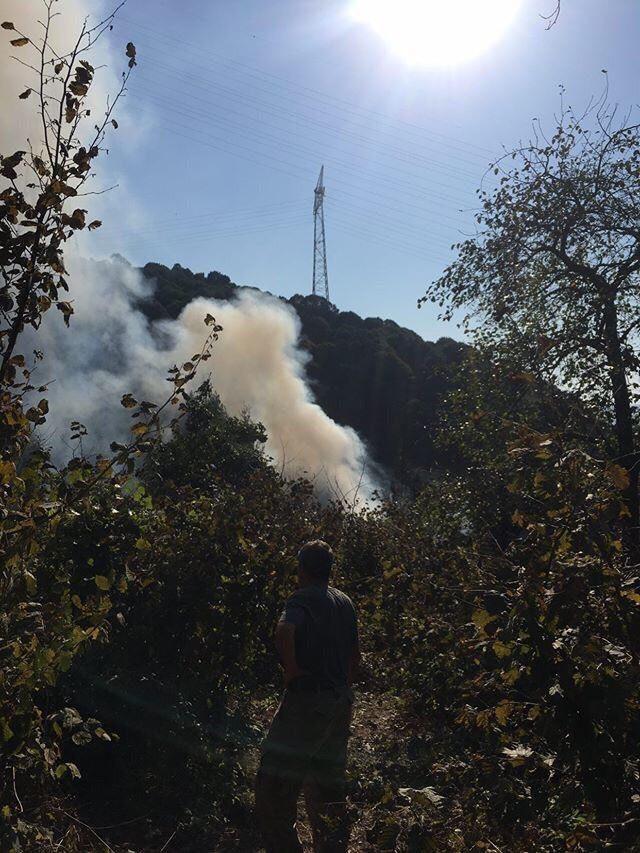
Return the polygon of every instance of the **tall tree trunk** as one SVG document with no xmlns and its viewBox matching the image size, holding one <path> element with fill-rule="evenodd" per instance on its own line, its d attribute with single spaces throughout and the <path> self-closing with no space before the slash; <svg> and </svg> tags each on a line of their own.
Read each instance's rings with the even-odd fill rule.
<svg viewBox="0 0 640 853">
<path fill-rule="evenodd" d="M 629 484 L 624 494 L 625 500 L 630 514 L 629 525 L 632 543 L 637 548 L 640 543 L 639 529 L 640 515 L 638 456 L 635 445 L 631 399 L 619 335 L 617 312 L 614 297 L 609 295 L 604 308 L 604 330 L 607 349 L 607 358 L 611 377 L 615 419 L 615 425 L 619 454 L 619 463 L 627 470 L 629 477 Z"/>
</svg>

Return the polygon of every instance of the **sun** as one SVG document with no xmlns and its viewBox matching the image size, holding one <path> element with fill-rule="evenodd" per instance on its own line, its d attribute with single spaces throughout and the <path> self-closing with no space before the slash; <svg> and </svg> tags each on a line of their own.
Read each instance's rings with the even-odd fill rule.
<svg viewBox="0 0 640 853">
<path fill-rule="evenodd" d="M 485 52 L 500 40 L 514 19 L 522 0 L 353 0 L 349 11 L 355 20 L 368 26 L 409 64 L 446 66 L 463 63 Z"/>
</svg>

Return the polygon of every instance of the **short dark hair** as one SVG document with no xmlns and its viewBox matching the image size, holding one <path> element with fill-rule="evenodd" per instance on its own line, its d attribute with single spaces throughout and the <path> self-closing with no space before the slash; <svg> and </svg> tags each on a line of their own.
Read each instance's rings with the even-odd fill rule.
<svg viewBox="0 0 640 853">
<path fill-rule="evenodd" d="M 304 544 L 298 553 L 298 559 L 300 567 L 311 577 L 315 579 L 328 581 L 330 575 L 334 557 L 331 547 L 323 540 L 317 539 L 308 542 Z"/>
</svg>

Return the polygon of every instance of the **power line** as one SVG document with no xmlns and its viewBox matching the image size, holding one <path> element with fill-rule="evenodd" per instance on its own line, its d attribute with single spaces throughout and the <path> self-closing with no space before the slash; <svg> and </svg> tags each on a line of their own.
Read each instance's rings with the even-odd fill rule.
<svg viewBox="0 0 640 853">
<path fill-rule="evenodd" d="M 205 140 L 194 137 L 170 127 L 162 127 L 167 132 L 172 133 L 180 137 L 212 149 L 222 151 L 244 160 L 248 160 L 255 163 L 253 159 L 248 157 L 244 154 L 240 153 L 239 148 L 245 149 L 254 155 L 272 161 L 286 165 L 291 165 L 286 162 L 261 152 L 256 152 L 252 149 L 242 146 L 235 145 L 230 149 L 211 142 L 209 138 Z M 274 166 L 269 163 L 270 167 L 275 169 L 290 177 L 293 174 L 288 170 L 282 169 L 279 165 Z M 343 189 L 340 191 L 361 201 L 363 197 Z M 369 195 L 377 196 L 383 198 L 385 198 L 374 192 L 370 192 Z M 405 204 L 420 209 L 408 202 Z M 370 198 L 363 199 L 370 204 Z M 426 237 L 422 237 L 423 242 L 427 242 Z M 300 174 L 294 177 L 301 177 Z"/>
<path fill-rule="evenodd" d="M 227 118 L 228 114 L 236 115 L 244 119 L 246 123 L 256 124 L 261 128 L 261 132 L 268 138 L 279 140 L 280 138 L 266 132 L 263 128 L 268 127 L 278 130 L 286 136 L 291 136 L 292 132 L 288 129 L 283 129 L 263 119 L 254 118 L 232 107 L 224 106 L 224 113 L 214 112 L 209 109 L 203 111 L 197 104 L 202 103 L 211 106 L 211 101 L 189 93 L 185 94 L 176 89 L 168 89 L 183 95 L 178 101 L 165 94 L 161 94 L 154 88 L 143 87 L 138 80 L 136 87 L 131 90 L 134 95 L 138 91 L 142 91 L 147 97 L 167 106 L 175 112 L 188 116 L 189 112 L 198 119 L 209 116 L 216 121 L 216 125 L 225 124 L 231 127 L 243 127 L 237 121 Z M 448 190 L 455 190 L 460 189 L 451 185 L 451 179 L 464 180 L 468 187 L 469 181 L 465 176 L 454 172 L 452 176 L 442 175 L 449 180 L 447 184 L 429 177 L 430 183 Z M 385 166 L 397 172 L 401 175 L 408 176 L 408 180 L 402 181 L 408 185 L 416 186 L 416 174 L 392 164 Z M 364 161 L 362 154 L 355 154 L 347 149 L 338 149 L 339 153 L 349 156 L 355 156 L 357 160 Z M 456 199 L 449 195 L 444 195 L 439 190 L 438 197 L 454 203 L 460 203 L 460 199 Z M 345 135 L 337 131 L 327 131 L 339 140 Z M 467 175 L 470 179 L 480 181 L 480 176 Z M 423 186 L 424 191 L 432 192 L 430 187 Z M 399 182 L 401 178 L 384 179 Z M 189 105 L 188 100 L 194 101 L 197 105 Z M 300 136 L 299 130 L 293 134 Z M 422 176 L 426 173 L 422 171 L 418 173 Z M 440 168 L 434 170 L 439 174 Z"/>
<path fill-rule="evenodd" d="M 344 218 L 347 224 L 345 227 L 356 228 L 351 212 L 367 219 L 367 224 L 380 227 L 386 233 L 397 233 L 404 242 L 386 243 L 404 250 L 421 253 L 422 250 L 406 241 L 413 236 L 420 241 L 420 246 L 433 246 L 433 231 L 442 228 L 449 235 L 452 231 L 444 224 L 447 220 L 459 227 L 461 223 L 458 219 L 454 219 L 443 214 L 441 205 L 437 208 L 438 218 L 437 223 L 432 221 L 425 225 L 424 231 L 415 223 L 415 219 L 410 222 L 385 218 L 380 214 L 380 210 L 391 211 L 407 216 L 409 212 L 408 208 L 412 208 L 417 211 L 423 216 L 427 215 L 428 205 L 434 199 L 441 199 L 453 202 L 459 202 L 459 198 L 454 200 L 451 196 L 434 193 L 430 187 L 421 188 L 410 173 L 394 165 L 390 166 L 404 176 L 408 177 L 408 181 L 397 177 L 392 178 L 373 175 L 370 179 L 363 169 L 341 160 L 336 160 L 332 167 L 339 173 L 346 172 L 349 176 L 360 173 L 367 176 L 367 180 L 373 180 L 383 189 L 388 192 L 383 183 L 401 195 L 401 207 L 395 207 L 389 204 L 386 195 L 369 191 L 365 188 L 366 195 L 345 188 L 359 190 L 358 184 L 351 183 L 347 180 L 336 181 L 336 192 L 332 195 L 340 202 L 340 207 L 346 210 L 347 214 Z M 244 129 L 230 119 L 214 116 L 211 112 L 205 113 L 205 121 L 201 110 L 192 105 L 197 101 L 211 107 L 211 99 L 199 98 L 190 91 L 193 88 L 204 90 L 211 94 L 205 87 L 196 83 L 184 72 L 151 58 L 148 60 L 151 64 L 163 69 L 177 80 L 184 79 L 188 80 L 188 88 L 179 92 L 184 98 L 178 103 L 165 95 L 167 90 L 177 91 L 165 85 L 164 96 L 155 91 L 147 91 L 142 87 L 142 92 L 157 102 L 166 104 L 173 112 L 195 121 L 192 129 L 195 134 L 206 134 L 207 141 L 184 133 L 184 123 L 173 122 L 181 129 L 165 128 L 168 132 L 225 153 L 240 157 L 245 160 L 262 165 L 267 165 L 290 176 L 301 178 L 305 174 L 308 167 L 307 163 L 297 163 L 282 157 L 274 157 L 268 146 L 263 145 L 263 149 L 258 151 L 248 146 L 232 142 L 226 138 L 221 138 L 210 133 L 206 128 L 206 118 L 208 114 L 217 125 L 230 126 L 233 130 Z M 214 80 L 211 84 L 213 88 L 242 99 L 241 103 L 251 101 L 270 114 L 278 113 L 282 116 L 289 116 L 297 122 L 303 121 L 321 129 L 329 135 L 337 136 L 340 140 L 346 136 L 358 141 L 362 141 L 384 153 L 392 152 L 395 163 L 398 159 L 397 154 L 401 156 L 401 161 L 410 166 L 422 162 L 428 163 L 435 171 L 447 170 L 459 179 L 469 174 L 453 166 L 437 161 L 430 160 L 422 155 L 393 146 L 378 140 L 368 139 L 355 133 L 350 129 L 339 131 L 334 130 L 331 126 L 307 115 L 297 115 L 277 104 L 270 103 L 237 90 L 222 86 Z M 324 94 L 314 92 L 313 105 L 314 115 L 319 112 L 332 118 L 336 118 L 335 112 L 355 116 L 359 122 L 365 121 L 372 122 L 371 116 L 376 115 L 396 132 L 398 124 L 388 117 L 357 105 L 343 106 L 349 103 Z M 307 153 L 315 158 L 319 155 L 319 151 L 296 145 L 294 141 L 289 142 L 265 131 L 264 126 L 270 127 L 279 132 L 289 133 L 287 129 L 282 129 L 276 124 L 261 119 L 258 125 L 258 117 L 252 119 L 250 115 L 237 110 L 226 107 L 226 113 L 232 112 L 246 122 L 256 124 L 259 128 L 257 140 L 262 143 L 265 138 L 273 140 L 277 147 L 277 153 L 281 155 L 289 151 L 297 158 L 303 157 Z M 282 96 L 281 92 L 288 90 L 293 91 L 296 98 L 301 98 L 307 101 L 311 100 L 308 89 L 288 85 L 268 83 L 268 85 L 280 90 L 275 92 L 267 90 L 262 86 L 258 86 L 253 82 L 249 83 L 246 78 L 257 78 L 260 83 L 265 83 L 264 74 L 246 66 L 249 71 L 238 72 L 237 67 L 243 67 L 241 63 L 218 63 L 218 65 L 233 67 L 233 73 L 241 79 L 234 79 L 233 83 L 242 86 L 252 85 L 252 91 L 261 91 L 267 94 L 269 98 L 285 98 L 290 101 L 290 97 Z M 198 239 L 200 234 L 204 240 L 212 233 L 208 228 L 205 234 L 193 229 L 192 223 L 199 223 L 210 218 L 205 214 L 200 214 L 188 219 L 182 220 L 180 225 L 169 222 L 163 226 L 157 224 L 144 231 L 138 232 L 137 236 L 142 237 L 149 233 L 154 234 L 169 230 L 177 233 L 178 229 L 188 231 L 187 236 L 180 238 L 189 240 Z M 320 110 L 315 95 L 319 95 L 325 102 L 333 102 L 334 114 L 324 110 Z M 228 222 L 229 226 L 237 227 L 237 221 L 233 223 L 234 213 L 228 213 L 221 220 L 216 216 L 212 216 L 210 222 Z M 259 222 L 268 220 L 256 212 L 248 211 L 246 215 L 246 222 Z M 423 135 L 419 142 L 424 145 L 424 134 L 431 132 L 415 125 L 410 134 L 416 135 L 416 129 Z M 371 202 L 371 196 L 383 199 L 384 207 L 372 207 Z M 366 234 L 377 242 L 381 242 L 379 234 L 361 229 L 361 235 Z M 361 203 L 365 202 L 368 207 L 367 211 L 352 202 L 345 201 L 342 195 Z M 480 157 L 485 160 L 485 153 L 491 153 L 485 150 L 483 154 L 467 151 L 462 152 L 467 156 Z M 417 187 L 427 193 L 427 202 L 426 206 L 424 196 L 411 192 Z M 366 130 L 368 125 L 360 123 L 356 125 L 352 123 L 349 127 Z M 430 249 L 427 255 L 418 255 L 432 259 L 437 256 Z M 431 181 L 452 190 L 451 182 L 444 184 L 440 182 Z M 421 201 L 420 206 L 407 201 L 407 197 Z M 455 159 L 473 166 L 470 160 L 457 157 Z M 465 143 L 461 143 L 470 148 L 475 148 L 480 151 L 480 147 Z M 293 135 L 293 141 L 297 136 L 305 139 L 303 135 L 298 132 Z M 392 130 L 386 129 L 381 133 L 389 135 Z M 434 134 L 444 139 L 451 139 L 442 134 Z M 204 65 L 191 67 L 208 70 Z M 343 155 L 352 156 L 350 152 L 342 150 Z M 250 156 L 238 152 L 238 147 L 242 151 L 246 151 Z M 133 23 L 150 32 L 154 32 L 148 28 Z M 172 40 L 160 33 L 160 38 Z M 438 242 L 438 248 L 442 251 L 443 245 Z M 418 141 L 412 141 L 410 145 L 416 145 Z M 335 103 L 342 103 L 342 106 L 336 107 Z M 407 130 L 403 127 L 403 133 L 408 134 Z M 204 53 L 199 48 L 195 47 L 197 51 Z M 252 134 L 251 139 L 255 139 L 256 135 Z M 436 142 L 440 146 L 445 142 Z M 400 124 L 408 124 L 400 120 Z M 449 148 L 454 147 L 447 142 Z M 220 76 L 224 79 L 224 72 Z M 233 146 L 232 151 L 228 146 Z"/>
<path fill-rule="evenodd" d="M 150 222 L 146 228 L 135 230 L 136 235 L 141 236 L 169 231 L 175 233 L 183 230 L 188 231 L 204 222 L 219 223 L 240 224 L 248 220 L 267 218 L 271 215 L 297 211 L 301 213 L 307 207 L 301 202 L 288 202 L 261 208 L 250 208 L 239 211 L 215 212 L 202 213 L 188 217 L 180 216 L 178 220 L 161 220 Z M 101 229 L 101 235 L 116 235 L 130 232 L 129 227 L 115 227 Z"/>
<path fill-rule="evenodd" d="M 406 188 L 411 185 L 407 182 L 402 183 L 383 177 L 364 178 L 375 183 L 383 182 L 402 196 L 402 204 L 420 211 L 423 215 L 429 212 L 429 208 L 425 204 L 425 195 L 410 191 Z M 271 155 L 262 151 L 258 151 L 240 143 L 234 142 L 232 152 L 227 148 L 220 149 L 228 153 L 236 154 L 236 149 L 249 151 L 259 157 L 268 158 L 292 168 L 308 168 L 307 164 L 296 164 Z M 351 166 L 343 161 L 331 159 L 333 167 L 336 171 L 350 175 L 354 173 L 367 175 L 361 168 Z M 197 133 L 206 134 L 208 144 L 213 146 L 212 139 L 227 145 L 231 144 L 227 136 L 220 136 L 208 130 L 205 125 L 202 131 L 195 125 L 189 129 Z M 308 154 L 316 158 L 320 152 L 300 147 L 285 142 L 281 142 L 278 153 L 284 148 L 293 151 L 294 155 Z M 437 209 L 438 223 L 449 221 L 456 226 L 460 226 L 460 221 L 444 214 L 441 206 Z M 184 122 L 168 117 L 162 119 L 180 128 L 174 133 L 191 139 L 183 132 Z M 193 118 L 193 112 L 182 110 L 178 108 L 174 112 L 187 118 Z M 214 127 L 225 126 L 226 120 L 222 119 L 217 122 L 210 122 Z M 417 205 L 407 201 L 407 197 L 421 201 L 422 205 Z M 346 181 L 342 182 L 347 186 L 358 189 L 358 185 Z M 385 201 L 387 197 L 379 193 L 373 193 Z M 139 112 L 144 112 L 144 108 L 139 108 Z M 424 193 L 429 193 L 425 188 Z"/>
<path fill-rule="evenodd" d="M 303 225 L 306 220 L 301 217 L 273 222 L 268 224 L 237 228 L 230 228 L 215 230 L 208 229 L 189 235 L 165 239 L 151 239 L 140 241 L 125 241 L 123 245 L 129 250 L 136 251 L 141 251 L 147 246 L 159 246 L 163 248 L 170 245 L 197 243 L 219 238 L 229 239 L 235 237 L 264 232 L 268 232 L 275 228 L 293 227 L 297 225 Z"/>
<path fill-rule="evenodd" d="M 372 116 L 374 121 L 381 121 L 390 125 L 397 131 L 399 127 L 404 128 L 404 133 L 419 134 L 421 143 L 424 143 L 424 134 L 442 138 L 448 144 L 455 142 L 469 148 L 470 155 L 475 150 L 483 158 L 496 156 L 494 151 L 464 140 L 459 139 L 401 119 L 392 118 L 388 115 L 353 102 L 309 87 L 305 87 L 261 69 L 256 68 L 226 57 L 207 46 L 206 50 L 195 44 L 166 34 L 148 27 L 133 19 L 119 15 L 119 19 L 166 41 L 184 45 L 196 52 L 205 55 L 209 61 L 213 55 L 221 57 L 216 63 L 236 69 L 240 73 L 256 78 L 261 83 L 267 82 L 265 78 L 270 78 L 274 80 L 273 86 L 296 92 L 298 96 L 317 102 L 319 97 L 346 111 Z"/>
<path fill-rule="evenodd" d="M 278 103 L 274 104 L 256 96 L 256 87 L 252 86 L 250 93 L 220 85 L 220 77 L 208 78 L 198 75 L 197 80 L 206 81 L 206 86 L 194 81 L 195 75 L 191 71 L 186 71 L 158 61 L 151 56 L 144 60 L 146 64 L 154 65 L 176 78 L 185 80 L 189 88 L 196 88 L 206 92 L 209 100 L 213 89 L 228 94 L 241 103 L 252 102 L 272 114 L 274 110 L 279 113 L 323 128 L 325 132 L 353 138 L 358 142 L 364 142 L 379 149 L 391 151 L 396 157 L 399 153 L 408 163 L 415 162 L 425 165 L 432 165 L 477 180 L 477 173 L 464 172 L 460 169 L 451 166 L 445 161 L 435 161 L 425 156 L 423 152 L 430 149 L 423 143 L 418 152 L 384 142 L 370 136 L 363 136 L 355 132 L 352 128 L 367 130 L 366 126 L 350 124 L 348 130 L 341 126 L 339 130 L 330 124 L 317 120 L 317 114 L 326 115 L 334 121 L 341 121 L 339 116 L 321 109 L 315 104 L 310 106 L 313 118 L 300 112 L 299 107 L 296 113 L 283 107 Z M 473 162 L 452 154 L 450 148 L 444 152 L 434 151 L 438 155 L 446 154 L 449 159 L 469 165 L 474 169 L 487 168 L 487 158 L 482 158 L 482 165 L 478 162 Z M 183 97 L 192 93 L 183 89 L 179 91 Z M 145 75 L 143 69 L 138 76 L 136 82 Z M 206 66 L 190 66 L 190 69 L 201 67 L 207 71 Z M 244 85 L 242 81 L 233 80 L 235 84 Z M 398 136 L 393 136 L 394 143 L 398 141 Z M 272 97 L 277 97 L 271 93 L 267 93 Z"/>
</svg>

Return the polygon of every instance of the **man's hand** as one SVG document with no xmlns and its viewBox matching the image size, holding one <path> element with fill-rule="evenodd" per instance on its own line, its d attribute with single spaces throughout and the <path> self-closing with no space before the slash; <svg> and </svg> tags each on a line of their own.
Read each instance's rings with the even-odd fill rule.
<svg viewBox="0 0 640 853">
<path fill-rule="evenodd" d="M 277 624 L 275 635 L 275 644 L 281 659 L 283 667 L 283 676 L 284 686 L 286 687 L 297 677 L 306 674 L 298 665 L 295 653 L 295 625 L 282 621 Z"/>
</svg>

